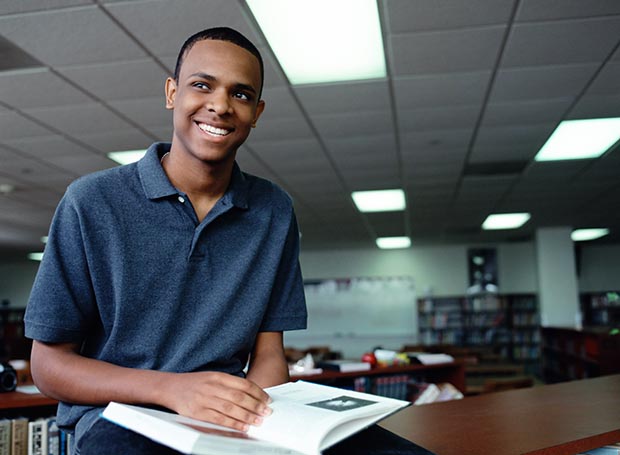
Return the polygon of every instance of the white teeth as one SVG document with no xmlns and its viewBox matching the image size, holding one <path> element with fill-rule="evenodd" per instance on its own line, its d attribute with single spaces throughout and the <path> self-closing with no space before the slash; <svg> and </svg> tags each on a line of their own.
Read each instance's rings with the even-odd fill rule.
<svg viewBox="0 0 620 455">
<path fill-rule="evenodd" d="M 231 132 L 225 129 L 219 128 L 206 124 L 202 123 L 198 123 L 199 128 L 205 132 L 216 135 L 220 136 L 224 136 L 230 133 Z"/>
</svg>

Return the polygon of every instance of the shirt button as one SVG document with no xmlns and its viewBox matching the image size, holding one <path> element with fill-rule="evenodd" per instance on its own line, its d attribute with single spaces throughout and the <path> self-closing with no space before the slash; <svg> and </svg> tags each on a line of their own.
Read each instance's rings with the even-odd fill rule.
<svg viewBox="0 0 620 455">
<path fill-rule="evenodd" d="M 178 200 L 180 203 L 184 203 L 185 201 L 185 200 L 181 195 L 180 197 L 179 195 Z"/>
</svg>

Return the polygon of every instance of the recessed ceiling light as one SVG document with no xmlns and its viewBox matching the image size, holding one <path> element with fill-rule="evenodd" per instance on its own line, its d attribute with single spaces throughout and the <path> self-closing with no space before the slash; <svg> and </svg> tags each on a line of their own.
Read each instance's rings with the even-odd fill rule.
<svg viewBox="0 0 620 455">
<path fill-rule="evenodd" d="M 357 209 L 361 212 L 375 212 L 398 211 L 404 210 L 406 206 L 405 197 L 404 193 L 402 189 L 389 189 L 387 190 L 359 191 L 352 192 L 352 197 Z"/>
<path fill-rule="evenodd" d="M 107 155 L 110 159 L 122 165 L 129 164 L 140 160 L 145 154 L 147 150 L 130 150 L 126 151 L 122 151 L 110 152 Z"/>
<path fill-rule="evenodd" d="M 571 234 L 571 239 L 574 241 L 584 241 L 593 240 L 604 236 L 609 234 L 609 229 L 605 228 L 589 228 L 585 229 L 578 229 L 574 230 Z"/>
<path fill-rule="evenodd" d="M 599 157 L 620 139 L 620 118 L 600 118 L 596 119 L 568 120 L 561 122 L 535 157 L 536 161 L 583 159 Z"/>
<path fill-rule="evenodd" d="M 5 183 L 1 183 L 3 184 L 0 184 L 0 194 L 8 194 L 14 191 L 15 189 L 14 185 Z"/>
<path fill-rule="evenodd" d="M 45 244 L 48 242 L 48 236 L 42 236 L 40 239 L 41 242 Z"/>
<path fill-rule="evenodd" d="M 316 0 L 303 2 L 286 0 L 246 0 L 246 1 L 290 82 L 294 84 L 305 84 L 382 78 L 386 76 L 386 68 L 382 35 L 377 4 L 376 0 Z"/>
<path fill-rule="evenodd" d="M 407 248 L 411 246 L 411 238 L 404 236 L 400 236 L 398 237 L 380 237 L 376 239 L 376 244 L 379 248 L 384 249 L 398 249 Z"/>
<path fill-rule="evenodd" d="M 531 216 L 529 213 L 506 213 L 502 214 L 490 214 L 482 224 L 482 229 L 487 230 L 514 229 L 519 228 L 529 220 Z"/>
</svg>

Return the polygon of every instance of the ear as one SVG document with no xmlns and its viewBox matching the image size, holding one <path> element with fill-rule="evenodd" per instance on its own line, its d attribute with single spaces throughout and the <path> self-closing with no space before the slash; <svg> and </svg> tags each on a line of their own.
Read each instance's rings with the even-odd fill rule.
<svg viewBox="0 0 620 455">
<path fill-rule="evenodd" d="M 259 100 L 259 101 L 257 105 L 255 114 L 254 119 L 252 123 L 252 128 L 255 128 L 257 122 L 259 118 L 263 112 L 265 107 L 265 103 L 263 99 Z"/>
<path fill-rule="evenodd" d="M 174 109 L 174 103 L 177 87 L 176 81 L 172 77 L 167 77 L 165 84 L 165 94 L 166 102 L 165 107 L 170 110 Z"/>
</svg>

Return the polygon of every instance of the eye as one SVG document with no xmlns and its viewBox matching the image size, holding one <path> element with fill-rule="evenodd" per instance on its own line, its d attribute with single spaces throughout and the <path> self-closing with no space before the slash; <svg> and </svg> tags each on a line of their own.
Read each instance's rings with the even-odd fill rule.
<svg viewBox="0 0 620 455">
<path fill-rule="evenodd" d="M 203 82 L 197 81 L 199 82 L 194 82 L 192 85 L 193 87 L 204 90 L 208 90 L 210 88 L 209 85 Z"/>
<path fill-rule="evenodd" d="M 241 92 L 235 92 L 233 96 L 238 99 L 245 101 L 250 101 L 251 99 L 251 98 L 247 93 Z"/>
</svg>

